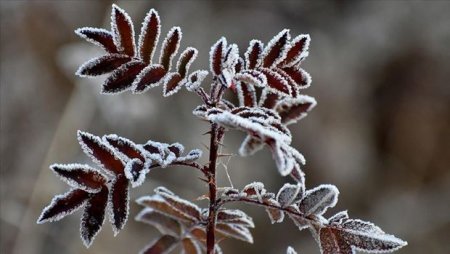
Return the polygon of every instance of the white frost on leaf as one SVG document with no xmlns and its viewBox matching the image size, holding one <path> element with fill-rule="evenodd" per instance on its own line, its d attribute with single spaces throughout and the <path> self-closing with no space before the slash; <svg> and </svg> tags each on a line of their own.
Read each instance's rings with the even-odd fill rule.
<svg viewBox="0 0 450 254">
<path fill-rule="evenodd" d="M 280 206 L 284 208 L 285 207 L 289 206 L 294 202 L 298 195 L 301 190 L 301 186 L 298 184 L 291 184 L 287 183 L 283 185 L 283 186 L 279 191 L 276 196 L 276 200 L 280 203 Z"/>
<path fill-rule="evenodd" d="M 258 151 L 264 148 L 264 143 L 260 140 L 253 137 L 249 135 L 248 134 L 242 143 L 239 149 L 239 154 L 242 156 L 249 156 L 254 154 Z"/>
<path fill-rule="evenodd" d="M 321 215 L 326 212 L 327 209 L 335 206 L 338 200 L 339 191 L 336 186 L 328 184 L 324 184 L 319 186 L 312 189 L 306 191 L 305 196 L 301 201 L 299 205 L 299 210 L 307 216 L 313 214 L 316 215 Z"/>
<path fill-rule="evenodd" d="M 263 52 L 261 57 L 263 66 L 269 68 L 274 67 L 284 60 L 290 47 L 289 42 L 290 38 L 289 29 L 284 29 L 271 39 L 266 46 Z"/>
<path fill-rule="evenodd" d="M 197 90 L 200 86 L 201 84 L 208 74 L 208 71 L 204 70 L 198 70 L 190 74 L 186 82 L 186 89 L 191 92 L 193 92 Z"/>
<path fill-rule="evenodd" d="M 93 168 L 86 164 L 50 164 L 50 169 L 72 188 L 79 189 L 83 190 L 90 193 L 98 193 L 106 183 L 108 178 L 97 169 Z"/>
<path fill-rule="evenodd" d="M 130 16 L 121 8 L 115 4 L 112 5 L 111 22 L 111 29 L 115 45 L 116 45 L 119 52 L 123 52 L 127 50 L 123 44 L 124 40 L 131 39 L 133 53 L 136 52 L 135 37 L 134 29 L 132 20 Z M 131 33 L 129 36 L 131 38 L 124 38 L 125 34 L 120 30 L 118 26 L 117 21 L 120 21 L 120 19 L 123 19 Z M 133 55 L 128 54 L 132 57 Z"/>
<path fill-rule="evenodd" d="M 346 210 L 337 213 L 328 219 L 329 223 L 332 224 L 341 224 L 346 220 L 349 218 L 348 211 Z"/>
<path fill-rule="evenodd" d="M 144 59 L 145 57 L 143 54 L 144 47 L 144 43 L 147 33 L 150 22 L 156 22 L 156 30 L 154 42 L 153 46 L 148 56 L 148 62 L 151 63 L 157 44 L 160 35 L 161 27 L 160 17 L 158 13 L 155 9 L 151 9 L 146 15 L 142 24 L 141 30 L 138 41 L 139 49 L 139 58 Z"/>
<path fill-rule="evenodd" d="M 290 245 L 287 249 L 287 250 L 286 254 L 297 254 L 297 253 Z"/>
</svg>

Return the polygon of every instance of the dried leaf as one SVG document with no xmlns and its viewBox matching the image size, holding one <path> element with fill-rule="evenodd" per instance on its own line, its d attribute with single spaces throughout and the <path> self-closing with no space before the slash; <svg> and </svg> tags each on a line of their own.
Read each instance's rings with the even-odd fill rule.
<svg viewBox="0 0 450 254">
<path fill-rule="evenodd" d="M 160 64 L 164 67 L 166 71 L 169 71 L 171 67 L 171 63 L 173 58 L 177 53 L 179 48 L 182 35 L 181 30 L 179 27 L 173 27 L 168 33 L 165 39 L 162 44 L 160 59 Z"/>
<path fill-rule="evenodd" d="M 338 199 L 339 191 L 334 185 L 324 184 L 312 189 L 306 191 L 305 196 L 301 201 L 299 205 L 300 211 L 307 216 L 312 215 L 310 214 L 319 215 L 325 213 L 327 209 L 336 205 Z"/>
<path fill-rule="evenodd" d="M 111 72 L 128 62 L 132 60 L 129 56 L 121 54 L 109 54 L 107 55 L 92 59 L 80 66 L 76 73 L 77 76 L 83 77 L 94 76 L 106 74 Z"/>
<path fill-rule="evenodd" d="M 272 224 L 277 223 L 281 223 L 284 219 L 285 215 L 283 211 L 281 209 L 277 208 L 266 208 L 266 211 L 269 217 Z M 280 205 L 278 201 L 271 199 L 269 199 L 264 202 L 265 203 L 272 206 L 279 207 Z"/>
<path fill-rule="evenodd" d="M 201 212 L 200 208 L 191 202 L 188 201 L 180 198 L 178 196 L 164 192 L 165 193 L 161 192 L 159 194 L 173 207 L 182 213 L 194 220 L 200 221 L 201 219 Z"/>
<path fill-rule="evenodd" d="M 143 162 L 145 161 L 144 155 L 145 153 L 146 152 L 132 141 L 126 138 L 118 136 L 119 135 L 114 134 L 110 134 L 109 135 L 105 135 L 102 139 L 121 153 L 129 159 L 138 159 Z"/>
<path fill-rule="evenodd" d="M 113 35 L 114 41 L 116 45 L 120 52 L 128 55 L 132 57 L 135 55 L 135 49 L 134 30 L 132 21 L 128 14 L 124 10 L 117 6 L 118 5 L 112 4 L 111 24 Z"/>
<path fill-rule="evenodd" d="M 75 30 L 75 33 L 89 42 L 101 47 L 106 51 L 113 54 L 118 52 L 115 44 L 114 43 L 113 36 L 108 30 L 97 28 L 88 27 L 84 27 Z"/>
<path fill-rule="evenodd" d="M 169 204 L 167 200 L 163 198 L 159 195 L 154 195 L 152 196 L 147 196 L 139 198 L 139 199 L 135 201 L 139 204 L 153 209 L 160 213 L 177 220 L 180 221 L 180 220 L 188 222 L 193 222 L 197 221 L 195 220 L 190 216 Z"/>
<path fill-rule="evenodd" d="M 55 196 L 51 202 L 48 206 L 44 208 L 37 222 L 37 223 L 42 224 L 42 223 L 58 221 L 63 218 L 73 213 L 83 206 L 91 195 L 89 193 L 82 190 L 77 189 L 73 189 L 64 194 Z"/>
<path fill-rule="evenodd" d="M 355 253 L 349 244 L 348 245 L 340 235 L 336 233 L 335 229 L 329 228 L 322 228 L 320 231 L 320 241 L 321 253 L 324 254 L 337 254 L 335 253 L 344 254 L 353 254 Z"/>
<path fill-rule="evenodd" d="M 332 224 L 341 224 L 346 220 L 349 218 L 348 213 L 347 211 L 342 211 L 337 213 L 328 219 L 329 223 Z"/>
<path fill-rule="evenodd" d="M 247 214 L 240 210 L 230 209 L 225 209 L 227 210 L 222 210 L 218 211 L 217 216 L 217 223 L 224 223 L 241 225 L 247 227 L 254 228 L 254 224 L 252 218 L 247 215 Z"/>
<path fill-rule="evenodd" d="M 159 38 L 160 34 L 161 27 L 160 22 L 160 18 L 157 12 L 153 8 L 147 14 L 145 18 L 141 28 L 141 32 L 139 38 L 139 57 L 146 63 L 151 63 Z"/>
<path fill-rule="evenodd" d="M 77 164 L 54 164 L 49 167 L 64 181 L 74 188 L 83 190 L 90 193 L 95 193 L 99 192 L 106 183 L 108 179 L 104 175 L 97 170 L 87 165 Z"/>
<path fill-rule="evenodd" d="M 295 98 L 286 98 L 282 100 L 276 105 L 275 110 L 281 115 L 282 121 L 285 125 L 289 125 L 295 123 L 305 117 L 310 110 L 316 106 L 316 100 L 312 97 L 304 95 L 300 95 L 299 97 Z"/>
</svg>

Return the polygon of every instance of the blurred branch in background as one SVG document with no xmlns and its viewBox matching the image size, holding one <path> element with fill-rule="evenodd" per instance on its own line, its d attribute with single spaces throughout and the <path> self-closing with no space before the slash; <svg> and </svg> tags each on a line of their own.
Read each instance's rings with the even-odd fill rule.
<svg viewBox="0 0 450 254">
<path fill-rule="evenodd" d="M 163 35 L 172 25 L 180 25 L 184 32 L 184 46 L 192 45 L 199 49 L 199 58 L 194 68 L 207 66 L 209 48 L 222 34 L 239 45 L 242 51 L 250 39 L 257 38 L 264 41 L 283 28 L 290 28 L 294 34 L 310 33 L 313 41 L 306 67 L 314 79 L 309 93 L 318 99 L 318 106 L 303 123 L 293 130 L 295 144 L 309 159 L 305 168 L 311 188 L 321 182 L 334 183 L 341 189 L 341 206 L 349 209 L 354 216 L 373 220 L 383 228 L 408 240 L 410 245 L 397 253 L 446 253 L 450 247 L 446 237 L 450 232 L 450 207 L 443 200 L 450 200 L 450 94 L 448 65 L 450 38 L 448 30 L 450 26 L 450 3 L 445 1 L 183 1 L 123 1 L 118 3 L 139 21 L 150 8 L 156 8 L 164 18 Z M 200 147 L 206 140 L 197 138 L 209 127 L 191 117 L 191 109 L 200 103 L 193 96 L 189 99 L 181 94 L 164 100 L 156 90 L 140 96 L 128 94 L 112 97 L 98 94 L 102 78 L 82 81 L 73 75 L 78 65 L 92 56 L 93 48 L 79 41 L 73 32 L 75 28 L 89 25 L 109 28 L 110 1 L 2 1 L 0 5 L 1 111 L 1 165 L 0 248 L 3 253 L 135 253 L 155 234 L 154 230 L 131 221 L 117 239 L 106 229 L 89 250 L 84 249 L 71 225 L 79 223 L 77 218 L 67 219 L 51 225 L 37 226 L 35 222 L 41 209 L 52 195 L 66 188 L 48 170 L 49 162 L 87 161 L 76 144 L 76 130 L 80 129 L 99 134 L 116 133 L 141 142 L 151 138 L 166 142 L 180 140 L 189 148 Z M 316 253 L 316 246 L 307 234 L 300 233 L 288 224 L 265 227 L 270 223 L 261 211 L 249 209 L 255 220 L 255 245 L 229 241 L 224 244 L 224 251 L 238 254 L 243 248 L 248 253 L 279 253 L 289 244 L 302 253 Z M 249 180 L 265 181 L 268 188 L 275 190 L 281 186 L 283 180 L 276 174 L 265 150 L 252 158 L 233 157 L 227 166 L 234 185 L 240 188 Z M 149 194 L 160 182 L 194 200 L 206 190 L 203 185 L 194 190 L 185 181 L 198 181 L 196 177 L 175 168 L 170 174 L 163 170 L 151 173 L 146 192 L 135 195 Z M 232 133 L 223 152 L 235 152 L 242 137 Z M 219 171 L 219 185 L 229 185 L 225 172 Z M 132 203 L 131 214 L 136 214 L 138 208 Z"/>
</svg>

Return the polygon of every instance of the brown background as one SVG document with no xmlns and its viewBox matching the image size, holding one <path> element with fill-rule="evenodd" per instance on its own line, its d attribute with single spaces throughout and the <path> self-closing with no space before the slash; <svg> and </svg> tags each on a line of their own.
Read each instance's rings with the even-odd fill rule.
<svg viewBox="0 0 450 254">
<path fill-rule="evenodd" d="M 303 67 L 313 76 L 312 87 L 304 92 L 318 99 L 319 104 L 305 120 L 291 128 L 295 135 L 294 144 L 307 158 L 307 186 L 313 187 L 321 183 L 334 183 L 341 190 L 340 203 L 332 211 L 348 209 L 351 216 L 373 221 L 387 231 L 407 240 L 410 245 L 397 253 L 448 253 L 450 228 L 450 29 L 450 1 L 175 1 L 121 1 L 117 3 L 132 16 L 137 30 L 145 14 L 150 8 L 156 8 L 161 15 L 164 35 L 173 25 L 180 25 L 184 33 L 182 47 L 193 46 L 201 51 L 194 68 L 207 68 L 209 47 L 222 35 L 239 46 L 242 53 L 251 39 L 256 38 L 266 42 L 283 28 L 291 28 L 291 34 L 309 33 L 312 38 L 310 54 Z M 78 236 L 80 212 L 54 224 L 35 225 L 41 209 L 56 195 L 69 188 L 47 169 L 50 163 L 89 162 L 82 153 L 76 141 L 76 130 L 81 129 L 97 134 L 116 133 L 140 142 L 150 139 L 167 142 L 180 141 L 188 149 L 204 147 L 207 125 L 192 117 L 191 110 L 201 101 L 184 91 L 167 99 L 162 98 L 160 89 L 154 89 L 144 95 L 123 94 L 118 96 L 99 95 L 102 78 L 84 79 L 73 76 L 78 65 L 101 52 L 75 36 L 73 29 L 84 26 L 109 28 L 110 1 L 1 1 L 1 187 L 1 236 L 0 249 L 2 253 L 135 253 L 157 234 L 156 230 L 132 220 L 139 208 L 133 201 L 129 223 L 117 238 L 113 238 L 110 226 L 106 224 L 91 248 L 86 250 Z M 255 218 L 254 245 L 228 240 L 222 244 L 226 253 L 283 253 L 288 244 L 301 253 L 319 253 L 309 233 L 298 231 L 290 221 L 271 226 L 263 209 L 241 206 Z M 269 190 L 275 190 L 284 184 L 266 150 L 250 158 L 233 157 L 227 165 L 235 186 L 240 187 L 251 181 L 263 181 Z M 151 193 L 156 186 L 164 185 L 191 200 L 207 191 L 205 187 L 190 170 L 170 168 L 151 172 L 144 186 L 132 192 L 132 199 Z M 243 135 L 234 132 L 227 136 L 226 152 L 235 153 Z M 223 186 L 228 185 L 222 166 L 219 183 Z"/>
</svg>

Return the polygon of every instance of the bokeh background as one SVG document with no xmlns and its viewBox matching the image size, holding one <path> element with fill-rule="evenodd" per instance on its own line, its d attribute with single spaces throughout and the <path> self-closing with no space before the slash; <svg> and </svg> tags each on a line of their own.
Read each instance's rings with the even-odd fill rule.
<svg viewBox="0 0 450 254">
<path fill-rule="evenodd" d="M 450 213 L 450 1 L 198 1 L 122 1 L 116 2 L 131 15 L 137 29 L 149 8 L 156 8 L 162 17 L 162 35 L 175 25 L 181 26 L 183 33 L 182 47 L 194 46 L 201 52 L 193 68 L 207 68 L 209 48 L 221 35 L 238 44 L 242 52 L 253 37 L 266 42 L 283 28 L 291 28 L 291 34 L 309 33 L 312 38 L 309 56 L 303 66 L 313 77 L 312 87 L 304 92 L 315 97 L 319 103 L 309 116 L 291 128 L 295 136 L 294 145 L 307 157 L 307 186 L 313 187 L 321 183 L 334 183 L 341 191 L 339 204 L 330 213 L 347 208 L 352 217 L 373 221 L 387 231 L 408 241 L 409 245 L 397 253 L 450 253 Z M 116 133 L 142 143 L 149 139 L 167 142 L 180 141 L 187 149 L 200 148 L 205 150 L 207 125 L 191 116 L 191 111 L 201 100 L 184 91 L 164 100 L 160 87 L 140 96 L 127 93 L 116 96 L 99 95 L 102 78 L 86 79 L 75 77 L 74 72 L 81 63 L 103 52 L 75 36 L 73 29 L 85 26 L 109 28 L 110 1 L 67 1 L 1 1 L 1 69 L 1 209 L 0 252 L 17 254 L 30 253 L 136 253 L 158 234 L 154 228 L 136 222 L 132 219 L 140 208 L 132 201 L 130 219 L 125 229 L 115 239 L 107 222 L 90 249 L 86 250 L 78 236 L 80 212 L 57 223 L 37 225 L 35 221 L 54 195 L 65 192 L 69 188 L 47 169 L 52 162 L 72 162 L 91 163 L 82 153 L 76 141 L 76 129 L 85 130 L 97 134 Z M 254 245 L 228 240 L 222 244 L 225 253 L 283 253 L 289 244 L 301 253 L 320 253 L 308 231 L 299 232 L 289 220 L 272 226 L 261 208 L 238 206 L 246 209 L 255 221 Z M 284 180 L 278 174 L 267 150 L 249 158 L 233 157 L 222 162 L 219 171 L 219 184 L 229 186 L 224 170 L 226 165 L 235 187 L 241 188 L 250 181 L 263 181 L 268 189 L 274 191 L 282 186 Z M 169 168 L 152 172 L 144 186 L 132 192 L 132 199 L 151 193 L 156 186 L 164 185 L 191 200 L 205 193 L 206 187 L 191 170 Z M 235 153 L 243 136 L 240 132 L 227 135 L 225 152 Z"/>
</svg>

